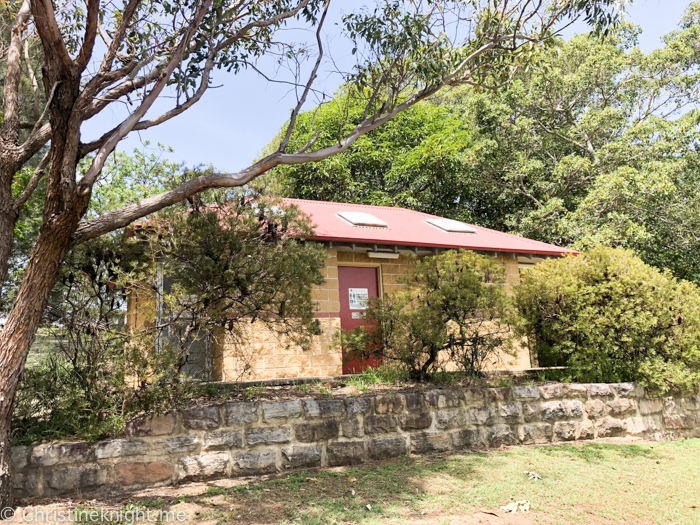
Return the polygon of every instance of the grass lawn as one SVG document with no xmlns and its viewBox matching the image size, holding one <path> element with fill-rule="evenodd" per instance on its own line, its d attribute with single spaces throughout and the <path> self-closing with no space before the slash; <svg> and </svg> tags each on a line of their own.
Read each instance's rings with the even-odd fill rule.
<svg viewBox="0 0 700 525">
<path fill-rule="evenodd" d="M 228 480 L 199 485 L 194 492 L 172 492 L 186 488 L 169 489 L 159 497 L 131 498 L 128 504 L 186 511 L 190 517 L 186 523 L 211 524 L 242 523 L 372 524 L 379 523 L 470 524 L 474 523 L 573 524 L 632 524 L 695 525 L 700 521 L 700 486 L 700 439 L 675 442 L 626 444 L 617 443 L 524 447 L 478 453 L 466 453 L 448 456 L 406 457 L 358 468 L 294 473 L 284 478 L 261 480 Z M 529 500 L 532 510 L 515 518 L 503 515 L 500 507 L 514 500 Z M 524 471 L 536 472 L 542 479 L 532 481 Z M 496 511 L 501 517 L 478 513 L 482 510 Z"/>
</svg>

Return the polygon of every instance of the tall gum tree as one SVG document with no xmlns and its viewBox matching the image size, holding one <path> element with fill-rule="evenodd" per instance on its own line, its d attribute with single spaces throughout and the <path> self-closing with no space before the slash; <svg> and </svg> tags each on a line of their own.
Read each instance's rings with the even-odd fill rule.
<svg viewBox="0 0 700 525">
<path fill-rule="evenodd" d="M 333 145 L 315 149 L 313 139 L 295 151 L 287 151 L 299 112 L 316 90 L 313 83 L 328 54 L 324 47 L 324 23 L 331 0 L 183 0 L 178 2 L 147 0 L 15 0 L 11 27 L 1 48 L 5 68 L 0 146 L 0 294 L 7 277 L 15 225 L 23 207 L 44 178 L 43 222 L 0 337 L 0 508 L 12 504 L 10 460 L 10 423 L 14 398 L 41 315 L 65 255 L 72 246 L 127 226 L 133 221 L 208 189 L 242 186 L 276 166 L 315 162 L 345 151 L 358 138 L 446 86 L 469 85 L 493 88 L 508 82 L 516 70 L 532 62 L 539 48 L 564 26 L 580 18 L 599 29 L 617 21 L 619 2 L 612 0 L 378 0 L 343 16 L 339 31 L 351 42 L 356 63 L 342 78 L 353 94 L 365 104 L 364 118 Z M 278 148 L 238 173 L 205 173 L 162 193 L 93 219 L 86 216 L 92 193 L 107 158 L 128 133 L 158 126 L 196 105 L 211 85 L 213 72 L 221 69 L 237 72 L 245 68 L 258 68 L 266 55 L 291 62 L 290 71 L 305 71 L 308 76 L 293 78 L 297 98 Z M 43 59 L 40 78 L 31 79 L 37 98 L 47 102 L 32 122 L 24 122 L 20 86 L 31 68 L 23 68 L 23 49 L 30 38 L 40 41 Z M 115 104 L 139 102 L 119 125 L 89 143 L 81 140 L 82 123 Z M 298 24 L 315 36 L 309 46 L 299 48 L 286 42 L 280 29 L 289 23 Z M 159 116 L 145 116 L 165 93 L 174 104 Z M 17 189 L 18 174 L 31 161 L 36 167 L 26 183 Z M 88 155 L 92 163 L 84 173 L 77 172 L 78 163 Z M 306 58 L 306 67 L 295 67 Z"/>
</svg>

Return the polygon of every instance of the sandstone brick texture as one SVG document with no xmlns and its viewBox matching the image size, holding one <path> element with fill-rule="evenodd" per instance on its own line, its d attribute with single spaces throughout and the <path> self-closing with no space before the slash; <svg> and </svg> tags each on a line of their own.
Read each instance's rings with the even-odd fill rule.
<svg viewBox="0 0 700 525">
<path fill-rule="evenodd" d="M 460 449 L 576 441 L 635 436 L 656 440 L 700 436 L 700 397 L 651 397 L 635 384 L 610 385 L 553 384 L 535 387 L 449 389 L 346 398 L 273 401 L 238 401 L 198 407 L 132 422 L 122 437 L 96 443 L 70 442 L 47 443 L 30 447 L 17 446 L 12 449 L 13 482 L 18 497 L 49 497 L 81 493 L 84 497 L 104 491 L 121 492 L 188 481 L 284 472 L 290 469 L 350 465 L 412 453 L 447 452 Z"/>
<path fill-rule="evenodd" d="M 322 334 L 314 339 L 309 349 L 304 349 L 281 338 L 261 321 L 244 326 L 242 336 L 243 344 L 220 332 L 213 335 L 213 361 L 212 380 L 227 381 L 336 376 L 342 374 L 342 351 L 334 342 L 334 336 L 340 328 L 340 313 L 338 266 L 369 266 L 378 268 L 381 294 L 392 293 L 402 288 L 401 279 L 412 272 L 413 266 L 410 259 L 402 254 L 395 260 L 370 259 L 364 252 L 339 251 L 335 248 L 327 248 L 327 255 L 322 273 L 325 281 L 312 290 L 315 313 L 321 324 Z M 155 303 L 153 298 L 144 293 L 134 294 L 129 298 L 127 316 L 128 325 L 137 330 L 154 321 Z M 523 370 L 531 367 L 529 352 L 525 345 L 520 345 L 515 356 L 500 354 L 487 364 L 488 370 Z M 511 286 L 519 282 L 519 268 L 517 259 L 501 254 L 496 258 L 506 269 L 506 286 L 510 294 Z M 447 370 L 456 368 L 448 365 Z"/>
<path fill-rule="evenodd" d="M 245 336 L 248 343 L 242 346 L 225 337 L 215 338 L 214 351 L 214 379 L 225 381 L 335 376 L 342 374 L 342 350 L 333 344 L 335 334 L 340 328 L 340 317 L 338 266 L 369 266 L 378 268 L 381 294 L 392 293 L 402 288 L 401 279 L 412 272 L 413 265 L 408 257 L 400 255 L 398 259 L 384 261 L 370 258 L 363 252 L 339 251 L 335 248 L 327 248 L 327 256 L 323 273 L 325 282 L 311 290 L 317 316 L 321 322 L 323 334 L 314 340 L 309 351 L 293 345 L 286 345 L 262 323 L 254 323 L 248 327 Z M 520 346 L 515 356 L 504 354 L 497 355 L 486 367 L 491 370 L 523 370 L 531 367 L 529 352 L 525 346 Z M 506 269 L 506 284 L 509 294 L 511 285 L 519 283 L 519 269 L 517 260 L 509 256 L 500 255 L 496 258 Z M 457 368 L 448 364 L 448 370 Z"/>
</svg>

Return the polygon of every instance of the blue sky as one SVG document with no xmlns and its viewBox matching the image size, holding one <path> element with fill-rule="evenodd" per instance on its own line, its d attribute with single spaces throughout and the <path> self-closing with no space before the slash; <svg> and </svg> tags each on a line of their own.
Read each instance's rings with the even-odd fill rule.
<svg viewBox="0 0 700 525">
<path fill-rule="evenodd" d="M 157 142 L 172 147 L 171 160 L 184 162 L 189 166 L 212 164 L 221 171 L 237 171 L 246 167 L 257 157 L 263 147 L 274 137 L 285 122 L 297 99 L 287 86 L 271 84 L 251 71 L 236 75 L 219 72 L 214 76 L 213 85 L 218 87 L 208 90 L 201 101 L 188 111 L 161 126 L 139 133 L 132 133 L 119 145 L 119 150 L 130 151 L 135 148 L 144 148 L 144 141 L 150 141 L 152 150 Z M 688 2 L 687 0 L 637 0 L 628 7 L 628 19 L 644 29 L 639 42 L 642 50 L 648 52 L 661 45 L 661 37 L 675 28 Z M 89 140 L 118 124 L 124 116 L 123 111 L 108 111 L 84 125 L 83 141 Z M 317 84 L 331 94 L 339 84 L 340 77 L 322 69 Z M 342 2 L 336 2 L 326 25 L 331 40 L 334 21 L 339 19 Z M 347 47 L 334 51 L 333 58 L 341 63 L 347 59 Z M 299 33 L 292 37 L 297 41 L 309 36 Z M 155 110 L 166 108 L 164 100 Z"/>
</svg>

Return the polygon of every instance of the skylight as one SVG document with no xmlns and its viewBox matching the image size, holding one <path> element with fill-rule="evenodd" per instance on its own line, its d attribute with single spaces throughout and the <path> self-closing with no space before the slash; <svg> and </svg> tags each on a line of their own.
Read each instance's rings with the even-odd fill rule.
<svg viewBox="0 0 700 525">
<path fill-rule="evenodd" d="M 434 219 L 426 219 L 427 223 L 436 227 L 444 231 L 452 233 L 460 233 L 477 234 L 476 230 L 472 227 L 466 224 L 454 220 L 442 218 L 436 218 Z"/>
<path fill-rule="evenodd" d="M 337 215 L 354 226 L 376 227 L 383 228 L 387 228 L 389 224 L 368 213 L 360 212 L 338 212 Z"/>
</svg>

